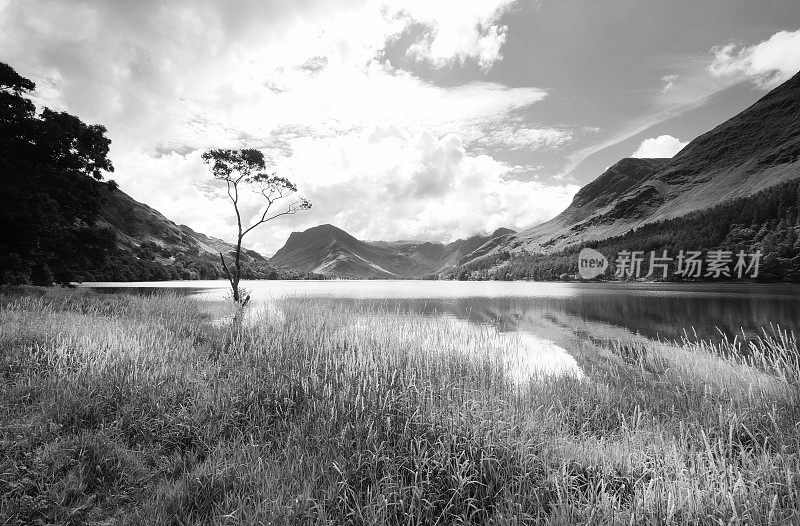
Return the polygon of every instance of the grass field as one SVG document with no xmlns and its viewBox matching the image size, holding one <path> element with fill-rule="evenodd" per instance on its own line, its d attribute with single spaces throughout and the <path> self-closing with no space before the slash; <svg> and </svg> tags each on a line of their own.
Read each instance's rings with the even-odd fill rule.
<svg viewBox="0 0 800 526">
<path fill-rule="evenodd" d="M 572 349 L 585 374 L 537 375 L 522 382 L 514 381 L 508 355 L 522 351 L 493 331 L 418 316 L 374 315 L 354 307 L 331 309 L 312 300 L 283 300 L 273 309 L 253 313 L 244 324 L 233 324 L 224 304 L 208 307 L 174 296 L 103 295 L 85 291 L 29 289 L 4 292 L 0 303 L 0 524 L 715 524 L 796 524 L 800 522 L 800 375 L 797 344 L 793 336 L 775 332 L 750 345 L 673 344 L 587 341 Z"/>
</svg>

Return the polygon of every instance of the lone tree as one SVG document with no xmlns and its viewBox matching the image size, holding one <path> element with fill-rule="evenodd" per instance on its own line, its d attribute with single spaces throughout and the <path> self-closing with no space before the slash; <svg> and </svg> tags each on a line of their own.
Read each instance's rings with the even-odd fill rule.
<svg viewBox="0 0 800 526">
<path fill-rule="evenodd" d="M 211 149 L 202 155 L 203 161 L 209 166 L 215 180 L 223 181 L 226 185 L 228 195 L 234 207 L 238 229 L 236 248 L 233 264 L 230 266 L 221 252 L 220 257 L 225 274 L 232 288 L 233 300 L 244 306 L 249 298 L 242 298 L 239 286 L 242 272 L 241 263 L 242 241 L 245 236 L 257 227 L 281 216 L 290 215 L 311 208 L 311 203 L 302 197 L 288 204 L 287 208 L 276 213 L 272 210 L 273 204 L 297 192 L 296 186 L 290 180 L 266 172 L 265 160 L 262 152 L 254 149 L 231 150 L 227 149 Z M 240 186 L 247 186 L 264 200 L 264 209 L 253 224 L 243 225 L 240 207 Z"/>
</svg>

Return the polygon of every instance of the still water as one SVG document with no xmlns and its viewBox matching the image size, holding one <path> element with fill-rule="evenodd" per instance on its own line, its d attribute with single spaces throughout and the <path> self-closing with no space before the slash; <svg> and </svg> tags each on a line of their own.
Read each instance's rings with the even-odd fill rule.
<svg viewBox="0 0 800 526">
<path fill-rule="evenodd" d="M 546 338 L 557 329 L 594 333 L 605 330 L 639 335 L 655 339 L 675 340 L 684 337 L 719 340 L 722 336 L 751 338 L 761 330 L 775 326 L 800 334 L 800 286 L 781 284 L 558 283 L 550 282 L 492 282 L 331 280 L 327 281 L 245 281 L 240 285 L 251 291 L 251 300 L 257 303 L 284 297 L 314 298 L 333 303 L 373 302 L 392 310 L 412 311 L 431 316 L 445 316 L 476 324 L 490 324 L 502 331 L 517 331 Z M 142 291 L 165 289 L 177 290 L 203 301 L 223 300 L 229 294 L 226 281 L 178 281 L 142 283 L 84 283 L 85 287 L 108 289 L 136 288 Z"/>
</svg>

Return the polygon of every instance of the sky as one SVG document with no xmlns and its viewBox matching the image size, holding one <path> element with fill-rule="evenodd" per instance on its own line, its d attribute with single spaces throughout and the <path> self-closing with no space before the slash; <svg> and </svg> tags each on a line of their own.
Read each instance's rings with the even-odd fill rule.
<svg viewBox="0 0 800 526">
<path fill-rule="evenodd" d="M 250 234 L 244 244 L 271 256 L 292 232 L 329 222 L 364 240 L 451 240 L 504 227 L 520 230 L 551 218 L 568 206 L 576 191 L 623 157 L 671 157 L 692 139 L 739 112 L 800 69 L 800 3 L 796 0 L 412 0 L 195 0 L 191 1 L 123 0 L 0 0 L 0 59 L 37 83 L 36 104 L 74 113 L 87 122 L 107 126 L 115 179 L 127 194 L 155 208 L 175 222 L 229 241 L 235 239 L 235 216 L 226 195 L 214 183 L 200 156 L 208 148 L 258 148 L 266 154 L 270 170 L 297 183 L 299 194 L 313 202 L 312 210 L 278 219 Z M 246 194 L 243 217 L 254 220 L 263 206 L 255 194 Z"/>
</svg>

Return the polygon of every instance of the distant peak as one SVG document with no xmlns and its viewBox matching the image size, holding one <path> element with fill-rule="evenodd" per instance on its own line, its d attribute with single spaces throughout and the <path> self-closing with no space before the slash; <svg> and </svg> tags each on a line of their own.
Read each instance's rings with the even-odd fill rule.
<svg viewBox="0 0 800 526">
<path fill-rule="evenodd" d="M 290 234 L 290 237 L 302 236 L 305 235 L 312 234 L 337 233 L 347 233 L 341 229 L 330 224 L 322 224 L 307 229 L 302 231 L 295 231 Z"/>
<path fill-rule="evenodd" d="M 314 233 L 327 232 L 347 233 L 342 229 L 331 224 L 322 224 L 308 229 L 303 232 L 309 233 L 314 232 Z"/>
<path fill-rule="evenodd" d="M 493 238 L 504 235 L 516 233 L 516 231 L 505 227 L 501 227 L 499 228 L 498 228 L 492 233 L 490 237 Z"/>
</svg>

